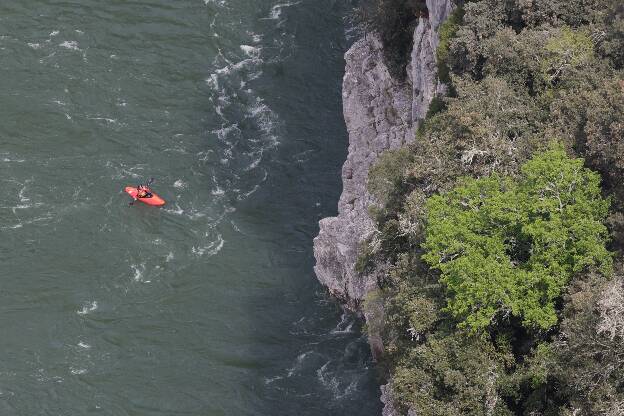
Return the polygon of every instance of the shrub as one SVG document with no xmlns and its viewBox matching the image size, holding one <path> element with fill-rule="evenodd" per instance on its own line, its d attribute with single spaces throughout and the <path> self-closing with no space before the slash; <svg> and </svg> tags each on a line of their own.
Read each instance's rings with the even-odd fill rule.
<svg viewBox="0 0 624 416">
<path fill-rule="evenodd" d="M 457 7 L 445 22 L 439 27 L 439 44 L 436 53 L 436 57 L 438 72 L 438 76 L 440 81 L 447 84 L 451 84 L 449 61 L 448 62 L 449 56 L 450 44 L 462 24 L 464 12 L 463 7 Z"/>
<path fill-rule="evenodd" d="M 487 341 L 477 337 L 471 337 L 461 333 L 447 336 L 431 338 L 425 343 L 411 349 L 405 359 L 398 368 L 393 379 L 393 387 L 395 394 L 404 408 L 411 407 L 418 409 L 416 414 L 424 416 L 499 415 L 512 415 L 497 391 L 497 383 L 511 357 L 498 351 Z"/>
<path fill-rule="evenodd" d="M 413 154 L 406 146 L 397 150 L 389 151 L 383 153 L 376 163 L 372 166 L 369 172 L 367 186 L 368 190 L 377 200 L 382 206 L 386 206 L 391 203 L 395 195 L 403 193 L 403 189 L 406 185 L 405 180 L 405 173 L 413 158 Z"/>
<path fill-rule="evenodd" d="M 560 32 L 547 41 L 545 48 L 545 55 L 541 60 L 542 71 L 544 81 L 549 84 L 554 84 L 563 78 L 570 71 L 589 64 L 594 58 L 593 52 L 594 46 L 590 36 L 585 32 L 564 27 Z"/>
</svg>

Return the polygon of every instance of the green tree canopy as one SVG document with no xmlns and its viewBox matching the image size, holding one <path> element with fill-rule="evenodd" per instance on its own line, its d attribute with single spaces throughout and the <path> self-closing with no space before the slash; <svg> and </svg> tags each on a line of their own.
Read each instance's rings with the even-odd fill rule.
<svg viewBox="0 0 624 416">
<path fill-rule="evenodd" d="M 601 196 L 599 175 L 583 166 L 583 159 L 569 159 L 561 146 L 554 146 L 549 150 L 537 155 L 522 166 L 518 179 L 493 175 L 477 179 L 465 178 L 450 192 L 429 198 L 426 204 L 426 237 L 423 258 L 431 267 L 441 271 L 440 280 L 447 288 L 447 311 L 461 321 L 460 325 L 476 331 L 488 327 L 495 318 L 509 314 L 521 318 L 525 326 L 548 329 L 557 323 L 555 303 L 574 274 L 589 269 L 595 269 L 608 276 L 612 271 L 612 255 L 605 247 L 609 234 L 604 224 L 611 202 Z"/>
</svg>

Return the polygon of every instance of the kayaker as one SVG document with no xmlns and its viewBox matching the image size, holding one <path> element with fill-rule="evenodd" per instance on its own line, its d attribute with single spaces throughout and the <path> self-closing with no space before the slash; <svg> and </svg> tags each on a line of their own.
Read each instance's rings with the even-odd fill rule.
<svg viewBox="0 0 624 416">
<path fill-rule="evenodd" d="M 137 190 L 138 190 L 137 197 L 138 198 L 150 198 L 153 196 L 149 188 L 145 185 L 138 185 Z"/>
<path fill-rule="evenodd" d="M 155 193 L 153 193 L 149 187 L 153 183 L 154 179 L 152 178 L 145 184 L 141 184 L 136 187 L 129 186 L 125 188 L 125 192 L 129 194 L 134 200 L 128 204 L 133 205 L 139 199 L 144 203 L 148 205 L 155 206 L 160 206 L 165 205 L 166 202 Z"/>
</svg>

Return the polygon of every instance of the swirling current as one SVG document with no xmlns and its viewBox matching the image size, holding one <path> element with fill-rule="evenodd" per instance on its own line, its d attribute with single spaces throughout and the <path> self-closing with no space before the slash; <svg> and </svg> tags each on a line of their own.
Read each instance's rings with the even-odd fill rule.
<svg viewBox="0 0 624 416">
<path fill-rule="evenodd" d="M 340 168 L 346 154 L 347 139 L 341 109 L 340 89 L 351 4 L 335 0 L 121 0 L 4 0 L 0 6 L 0 415 L 375 415 L 380 413 L 377 377 L 358 320 L 342 313 L 317 283 L 313 274 L 312 242 L 320 218 L 335 213 L 340 189 Z M 137 184 L 154 176 L 153 189 L 169 202 L 163 209 L 129 204 L 122 187 Z"/>
</svg>

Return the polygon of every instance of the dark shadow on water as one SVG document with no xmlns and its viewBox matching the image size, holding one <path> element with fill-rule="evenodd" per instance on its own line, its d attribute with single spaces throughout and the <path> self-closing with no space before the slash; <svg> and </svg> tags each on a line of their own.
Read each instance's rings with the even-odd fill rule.
<svg viewBox="0 0 624 416">
<path fill-rule="evenodd" d="M 342 115 L 341 86 L 344 69 L 343 55 L 347 47 L 344 19 L 349 9 L 343 4 L 324 0 L 315 2 L 302 2 L 281 10 L 280 22 L 274 26 L 272 39 L 281 39 L 280 59 L 264 64 L 262 77 L 251 85 L 278 116 L 279 146 L 264 159 L 261 165 L 268 172 L 266 181 L 253 195 L 238 204 L 232 218 L 241 232 L 232 237 L 239 240 L 232 245 L 258 250 L 254 255 L 258 263 L 247 265 L 257 287 L 246 301 L 254 339 L 248 352 L 260 366 L 251 372 L 257 379 L 248 382 L 258 400 L 256 410 L 262 415 L 380 415 L 379 388 L 368 345 L 361 331 L 361 323 L 356 317 L 346 314 L 329 298 L 314 276 L 312 242 L 318 231 L 318 219 L 336 214 L 336 207 L 342 186 L 340 177 L 341 167 L 346 157 L 347 134 Z M 267 33 L 269 25 L 259 20 L 263 33 Z"/>
</svg>

